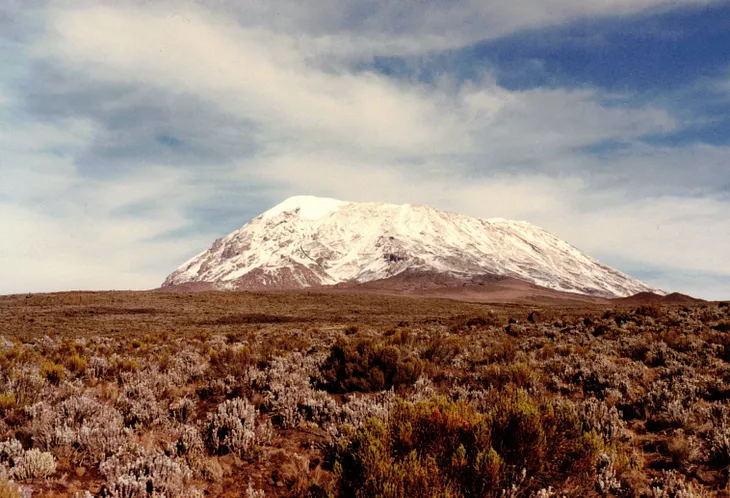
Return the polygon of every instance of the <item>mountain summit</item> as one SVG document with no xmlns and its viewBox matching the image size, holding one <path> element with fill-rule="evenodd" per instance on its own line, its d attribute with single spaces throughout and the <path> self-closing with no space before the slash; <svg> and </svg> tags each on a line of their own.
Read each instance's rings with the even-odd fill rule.
<svg viewBox="0 0 730 498">
<path fill-rule="evenodd" d="M 219 289 L 243 290 L 286 289 L 379 281 L 408 273 L 441 275 L 466 280 L 487 276 L 511 277 L 554 290 L 603 297 L 621 297 L 657 290 L 640 281 L 602 264 L 546 231 L 526 222 L 501 219 L 480 219 L 419 205 L 399 205 L 384 203 L 358 203 L 308 196 L 297 196 L 288 199 L 257 217 L 236 231 L 215 241 L 210 248 L 182 265 L 165 280 L 163 287 L 191 284 L 203 284 Z"/>
</svg>

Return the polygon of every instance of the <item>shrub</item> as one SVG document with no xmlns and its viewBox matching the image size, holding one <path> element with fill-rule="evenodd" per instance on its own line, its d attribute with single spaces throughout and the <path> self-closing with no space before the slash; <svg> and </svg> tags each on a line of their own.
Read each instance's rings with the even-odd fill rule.
<svg viewBox="0 0 730 498">
<path fill-rule="evenodd" d="M 22 456 L 24 451 L 20 442 L 16 439 L 11 439 L 7 441 L 0 442 L 0 469 L 4 465 L 8 467 L 13 467 Z"/>
<path fill-rule="evenodd" d="M 37 402 L 46 383 L 45 378 L 40 375 L 37 369 L 25 366 L 16 370 L 10 384 L 10 388 L 16 397 L 16 404 L 20 407 L 33 404 Z"/>
<path fill-rule="evenodd" d="M 497 399 L 490 411 L 493 446 L 506 463 L 526 468 L 529 475 L 541 469 L 552 478 L 573 472 L 587 474 L 593 470 L 593 462 L 601 445 L 594 434 L 583 430 L 579 418 L 573 409 L 562 404 L 544 403 L 539 404 L 522 390 L 503 393 Z"/>
<path fill-rule="evenodd" d="M 77 354 L 74 354 L 65 361 L 67 370 L 73 374 L 80 375 L 86 371 L 88 364 L 86 360 Z"/>
<path fill-rule="evenodd" d="M 330 391 L 339 393 L 357 391 L 366 392 L 387 389 L 396 386 L 412 384 L 417 380 L 423 369 L 422 362 L 416 357 L 403 355 L 397 347 L 377 344 L 371 339 L 356 338 L 346 339 L 340 338 L 331 348 L 329 356 L 322 366 L 321 370 L 324 381 L 324 386 Z"/>
<path fill-rule="evenodd" d="M 523 468 L 532 479 L 533 492 L 546 485 L 564 483 L 567 477 L 591 479 L 599 444 L 593 436 L 582 431 L 578 420 L 573 412 L 548 404 L 537 404 L 523 392 L 518 391 L 500 396 L 487 413 L 480 413 L 469 403 L 438 398 L 419 403 L 397 402 L 386 419 L 369 418 L 356 430 L 340 439 L 335 450 L 335 471 L 339 492 L 345 496 L 369 497 L 378 496 L 499 496 L 513 481 L 512 469 Z"/>
<path fill-rule="evenodd" d="M 710 460 L 713 463 L 719 468 L 725 468 L 730 466 L 730 427 L 728 423 L 727 409 L 715 407 L 712 414 L 713 418 L 713 425 L 708 435 L 709 454 Z"/>
<path fill-rule="evenodd" d="M 672 437 L 666 444 L 666 452 L 671 458 L 673 463 L 680 469 L 684 471 L 689 470 L 691 464 L 699 460 L 702 456 L 703 452 L 700 443 L 693 437 L 689 437 L 685 436 L 683 430 L 675 431 Z"/>
<path fill-rule="evenodd" d="M 265 491 L 260 489 L 254 489 L 250 481 L 249 480 L 248 486 L 245 493 L 245 497 L 248 498 L 265 498 Z"/>
<path fill-rule="evenodd" d="M 124 358 L 115 354 L 110 358 L 108 374 L 121 377 L 123 374 L 128 373 L 136 372 L 139 367 L 138 363 L 132 358 L 124 357 Z"/>
<path fill-rule="evenodd" d="M 179 422 L 185 423 L 194 419 L 197 410 L 195 401 L 192 398 L 184 397 L 178 399 L 170 404 L 169 410 L 171 417 L 172 417 Z"/>
<path fill-rule="evenodd" d="M 35 444 L 49 451 L 71 450 L 75 456 L 76 463 L 98 463 L 115 452 L 127 442 L 130 436 L 130 431 L 124 429 L 122 416 L 117 410 L 87 395 L 76 395 L 68 398 L 55 407 L 41 402 L 30 409 L 31 419 L 29 430 Z"/>
<path fill-rule="evenodd" d="M 191 350 L 184 350 L 173 357 L 172 368 L 170 372 L 173 379 L 175 379 L 176 383 L 181 385 L 197 379 L 201 378 L 208 368 L 208 364 L 201 355 Z"/>
<path fill-rule="evenodd" d="M 243 377 L 251 366 L 256 364 L 256 359 L 250 348 L 246 346 L 228 346 L 211 352 L 209 361 L 211 373 L 216 377 L 224 377 L 227 375 L 231 375 L 235 377 Z"/>
<path fill-rule="evenodd" d="M 203 454 L 205 447 L 205 445 L 199 430 L 195 427 L 190 425 L 182 425 L 179 430 L 179 435 L 174 447 L 174 451 L 178 456 L 186 459 L 190 464 L 197 464 L 199 459 Z"/>
<path fill-rule="evenodd" d="M 694 486 L 690 483 L 687 483 L 682 476 L 675 471 L 663 471 L 661 477 L 655 478 L 652 482 L 649 497 L 652 498 L 703 498 L 710 495 L 700 486 Z"/>
<path fill-rule="evenodd" d="M 599 458 L 596 471 L 597 471 L 595 487 L 597 492 L 602 495 L 615 493 L 621 490 L 621 486 L 620 482 L 617 478 L 615 469 L 614 468 L 614 458 L 604 453 L 602 453 Z"/>
<path fill-rule="evenodd" d="M 41 366 L 40 375 L 54 385 L 58 385 L 65 377 L 65 370 L 63 366 L 49 361 L 45 361 Z"/>
<path fill-rule="evenodd" d="M 48 477 L 55 473 L 56 467 L 56 460 L 50 453 L 41 451 L 34 448 L 24 452 L 17 460 L 11 470 L 12 476 L 19 480 L 23 480 Z"/>
<path fill-rule="evenodd" d="M 0 396 L 0 416 L 5 416 L 6 413 L 16 406 L 16 395 L 13 393 L 2 393 Z"/>
<path fill-rule="evenodd" d="M 485 387 L 495 387 L 500 389 L 509 384 L 515 387 L 527 389 L 536 385 L 539 378 L 537 373 L 525 363 L 514 363 L 507 366 L 503 366 L 498 364 L 492 364 L 484 368 L 479 371 L 479 378 Z"/>
<path fill-rule="evenodd" d="M 625 424 L 615 406 L 610 407 L 604 402 L 594 398 L 590 398 L 577 405 L 578 414 L 582 424 L 584 432 L 593 432 L 602 437 L 605 443 L 608 444 L 623 436 L 625 432 Z"/>
<path fill-rule="evenodd" d="M 635 309 L 634 312 L 637 315 L 645 317 L 650 317 L 656 319 L 661 318 L 661 309 L 658 305 L 644 304 Z"/>
<path fill-rule="evenodd" d="M 186 464 L 159 452 L 148 454 L 126 454 L 116 455 L 105 461 L 98 467 L 106 482 L 102 490 L 102 496 L 125 498 L 141 498 L 149 496 L 185 496 L 185 485 L 191 477 L 192 473 Z"/>
<path fill-rule="evenodd" d="M 516 360 L 517 352 L 517 348 L 514 339 L 507 339 L 505 340 L 501 340 L 490 345 L 484 352 L 484 360 L 490 363 L 510 363 Z"/>
<path fill-rule="evenodd" d="M 210 449 L 216 454 L 236 453 L 243 457 L 250 457 L 258 445 L 267 442 L 271 437 L 271 428 L 265 424 L 256 424 L 257 410 L 246 400 L 237 398 L 232 400 L 227 400 L 218 406 L 215 414 L 209 415 L 206 433 L 206 441 Z"/>
<path fill-rule="evenodd" d="M 278 357 L 273 359 L 269 368 L 266 372 L 266 382 L 265 401 L 268 408 L 274 415 L 274 420 L 276 424 L 284 428 L 298 427 L 303 421 L 310 421 L 320 424 L 333 421 L 339 415 L 339 408 L 336 402 L 325 392 L 313 389 L 310 379 L 319 377 L 319 366 L 323 359 L 315 355 L 303 355 L 299 353 L 292 353 L 285 357 Z"/>
<path fill-rule="evenodd" d="M 106 358 L 97 356 L 92 356 L 88 363 L 88 371 L 90 376 L 97 379 L 101 379 L 106 376 L 110 369 L 110 363 Z"/>
<path fill-rule="evenodd" d="M 348 401 L 342 408 L 341 413 L 343 424 L 346 424 L 352 428 L 357 429 L 369 418 L 386 419 L 392 408 L 396 402 L 396 395 L 391 391 L 383 391 L 373 396 L 367 397 L 364 395 L 353 394 Z"/>
<path fill-rule="evenodd" d="M 448 365 L 462 352 L 463 348 L 460 338 L 454 337 L 446 337 L 438 336 L 432 340 L 423 354 L 423 358 L 431 361 L 439 365 Z"/>
<path fill-rule="evenodd" d="M 0 467 L 0 498 L 21 498 L 20 492 L 15 484 L 10 480 L 8 475 L 2 467 Z"/>
<path fill-rule="evenodd" d="M 682 428 L 687 426 L 692 416 L 691 409 L 701 387 L 697 383 L 695 379 L 687 379 L 679 376 L 675 376 L 667 380 L 660 379 L 651 384 L 643 402 L 650 415 L 649 420 L 651 427 L 662 428 L 674 427 Z"/>
<path fill-rule="evenodd" d="M 170 379 L 165 375 L 153 369 L 142 371 L 138 371 L 122 374 L 123 386 L 116 403 L 117 407 L 124 417 L 125 425 L 132 427 L 140 426 L 149 427 L 163 425 L 167 420 L 167 411 L 159 401 L 166 393 L 170 385 Z"/>
<path fill-rule="evenodd" d="M 490 311 L 485 314 L 468 317 L 457 318 L 451 326 L 450 331 L 454 333 L 458 333 L 464 330 L 469 330 L 493 326 L 497 326 L 501 324 L 501 320 L 492 312 Z"/>
</svg>

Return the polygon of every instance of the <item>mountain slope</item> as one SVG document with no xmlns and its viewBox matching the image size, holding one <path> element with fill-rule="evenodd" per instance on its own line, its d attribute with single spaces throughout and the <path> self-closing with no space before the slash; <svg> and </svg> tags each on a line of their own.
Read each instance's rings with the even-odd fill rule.
<svg viewBox="0 0 730 498">
<path fill-rule="evenodd" d="M 331 285 L 343 282 L 368 282 L 392 277 L 405 271 L 442 274 L 460 278 L 468 278 L 480 275 L 494 275 L 512 277 L 555 290 L 607 297 L 619 297 L 657 290 L 616 270 L 601 264 L 555 236 L 529 223 L 499 219 L 478 219 L 425 206 L 378 203 L 356 203 L 306 196 L 297 196 L 289 199 L 260 215 L 238 230 L 215 241 L 211 248 L 182 265 L 165 280 L 163 287 L 194 283 L 208 283 L 218 289 L 281 289 Z"/>
</svg>

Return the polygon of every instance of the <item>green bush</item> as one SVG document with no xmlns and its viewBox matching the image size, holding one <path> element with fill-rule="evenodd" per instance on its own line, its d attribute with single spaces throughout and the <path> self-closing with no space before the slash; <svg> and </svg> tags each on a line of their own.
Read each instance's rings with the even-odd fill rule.
<svg viewBox="0 0 730 498">
<path fill-rule="evenodd" d="M 336 449 L 335 478 L 339 495 L 366 498 L 378 496 L 399 497 L 413 496 L 496 497 L 511 486 L 515 470 L 525 469 L 530 479 L 529 486 L 533 491 L 564 483 L 569 477 L 574 482 L 585 481 L 588 486 L 602 442 L 592 433 L 583 433 L 576 413 L 569 408 L 536 401 L 520 390 L 504 393 L 487 412 L 480 413 L 471 404 L 438 398 L 426 402 L 412 403 L 401 401 L 393 408 L 387 420 L 369 419 L 356 431 L 340 440 Z"/>
<path fill-rule="evenodd" d="M 341 338 L 332 346 L 329 356 L 321 368 L 325 388 L 330 391 L 338 393 L 358 391 L 365 392 L 382 390 L 397 386 L 413 384 L 423 371 L 423 364 L 418 358 L 403 354 L 400 349 L 392 345 L 377 344 L 369 338 L 355 338 L 346 339 Z"/>
<path fill-rule="evenodd" d="M 65 370 L 63 366 L 50 361 L 45 361 L 41 366 L 40 375 L 54 385 L 58 385 L 65 377 Z"/>
<path fill-rule="evenodd" d="M 65 361 L 66 367 L 71 373 L 79 375 L 83 374 L 86 370 L 88 366 L 87 361 L 82 357 L 77 354 L 74 354 Z"/>
<path fill-rule="evenodd" d="M 6 413 L 13 409 L 16 405 L 17 400 L 15 393 L 0 393 L 0 416 L 5 416 Z"/>
</svg>

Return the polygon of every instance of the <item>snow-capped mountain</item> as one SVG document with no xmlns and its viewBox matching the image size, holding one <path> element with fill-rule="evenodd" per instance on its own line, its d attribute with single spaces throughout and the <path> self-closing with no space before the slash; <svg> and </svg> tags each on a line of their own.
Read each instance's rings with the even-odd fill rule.
<svg viewBox="0 0 730 498">
<path fill-rule="evenodd" d="M 443 274 L 464 279 L 486 274 L 513 277 L 554 290 L 607 297 L 619 297 L 657 290 L 638 280 L 599 263 L 550 233 L 526 222 L 501 219 L 480 219 L 419 205 L 397 205 L 385 203 L 358 203 L 308 196 L 297 196 L 288 199 L 257 217 L 238 230 L 215 241 L 210 248 L 182 265 L 165 280 L 163 287 L 192 283 L 205 283 L 219 289 L 286 289 L 338 284 L 344 282 L 369 282 L 392 277 L 406 271 Z"/>
</svg>

